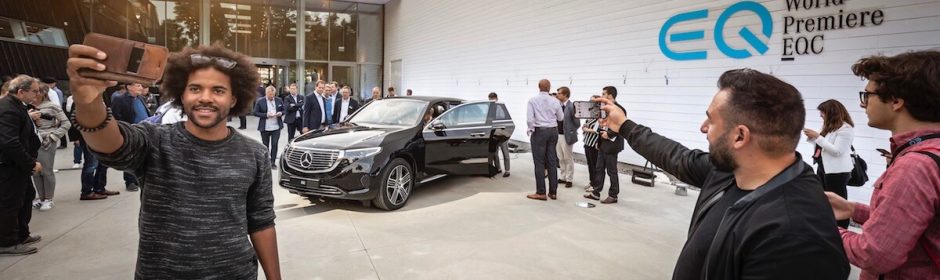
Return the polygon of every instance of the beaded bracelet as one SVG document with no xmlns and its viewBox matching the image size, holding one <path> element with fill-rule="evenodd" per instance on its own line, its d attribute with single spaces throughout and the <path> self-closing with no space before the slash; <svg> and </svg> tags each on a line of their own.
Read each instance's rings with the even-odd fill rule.
<svg viewBox="0 0 940 280">
<path fill-rule="evenodd" d="M 82 132 L 94 132 L 105 128 L 113 118 L 113 116 L 111 108 L 107 108 L 106 112 L 107 112 L 106 118 L 102 122 L 102 123 L 95 127 L 91 128 L 85 127 L 79 124 L 77 120 L 74 111 L 71 115 L 70 119 L 73 127 Z"/>
</svg>

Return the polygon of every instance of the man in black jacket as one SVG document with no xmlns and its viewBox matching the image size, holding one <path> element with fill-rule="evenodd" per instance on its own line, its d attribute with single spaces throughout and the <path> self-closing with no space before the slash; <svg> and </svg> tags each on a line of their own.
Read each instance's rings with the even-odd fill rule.
<svg viewBox="0 0 940 280">
<path fill-rule="evenodd" d="M 138 83 L 125 84 L 126 94 L 112 97 L 112 112 L 115 119 L 131 124 L 137 123 L 150 116 L 144 101 L 141 97 L 145 90 L 142 84 Z M 123 177 L 127 191 L 139 191 L 139 184 L 136 176 L 128 172 L 124 172 Z"/>
<path fill-rule="evenodd" d="M 603 189 L 605 174 L 610 177 L 610 187 L 608 193 L 608 197 L 600 202 L 604 204 L 618 203 L 619 187 L 619 173 L 617 169 L 618 155 L 624 148 L 624 139 L 616 130 L 609 130 L 606 126 L 601 126 L 599 131 L 598 148 L 599 151 L 597 156 L 595 170 L 592 170 L 597 185 L 593 187 L 592 192 L 584 195 L 585 198 L 596 200 L 600 200 L 600 196 Z M 617 90 L 614 86 L 608 86 L 603 88 L 602 93 L 602 97 L 614 102 L 618 109 L 625 113 L 625 109 L 620 104 L 616 102 Z"/>
<path fill-rule="evenodd" d="M 805 109 L 800 93 L 792 86 L 772 76 L 749 69 L 726 71 L 719 79 L 719 90 L 708 107 L 705 121 L 700 128 L 708 140 L 710 153 L 686 148 L 679 143 L 654 133 L 648 128 L 627 119 L 625 113 L 614 107 L 612 101 L 601 99 L 608 114 L 606 125 L 620 132 L 635 151 L 668 173 L 676 175 L 682 181 L 702 188 L 695 207 L 687 241 L 680 254 L 674 272 L 673 279 L 847 279 L 849 267 L 833 215 L 818 178 L 795 151 L 805 119 Z"/>
<path fill-rule="evenodd" d="M 325 82 L 319 79 L 316 83 L 316 90 L 313 94 L 309 94 L 305 97 L 302 117 L 302 132 L 305 133 L 325 127 L 328 124 L 326 124 L 325 99 L 324 95 L 325 91 Z"/>
<path fill-rule="evenodd" d="M 339 123 L 345 120 L 345 118 L 355 112 L 359 107 L 359 103 L 355 100 L 350 97 L 351 93 L 351 89 L 347 86 L 344 86 L 341 91 L 341 98 L 337 98 L 333 107 L 332 119 L 335 123 Z"/>
<path fill-rule="evenodd" d="M 31 218 L 31 202 L 35 195 L 35 191 L 30 180 L 31 174 L 39 172 L 43 167 L 36 159 L 41 144 L 33 120 L 34 116 L 28 112 L 26 102 L 46 93 L 40 91 L 39 80 L 28 76 L 20 76 L 10 81 L 9 93 L 0 99 L 0 255 L 23 255 L 35 253 L 38 249 L 26 245 L 39 241 L 40 237 L 29 235 L 29 222 Z M 37 112 L 34 117 L 39 117 Z"/>
<path fill-rule="evenodd" d="M 292 140 L 294 138 L 295 132 L 301 130 L 303 123 L 303 108 L 305 103 L 304 96 L 299 95 L 296 83 L 291 83 L 288 87 L 289 94 L 284 97 L 283 100 L 286 105 L 284 118 L 283 121 L 287 126 L 288 130 L 288 140 Z"/>
</svg>

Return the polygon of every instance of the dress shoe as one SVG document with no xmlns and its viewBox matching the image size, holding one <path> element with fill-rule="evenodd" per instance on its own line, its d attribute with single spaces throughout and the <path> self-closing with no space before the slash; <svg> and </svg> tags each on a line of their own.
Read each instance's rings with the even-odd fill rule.
<svg viewBox="0 0 940 280">
<path fill-rule="evenodd" d="M 121 193 L 118 191 L 110 191 L 105 189 L 105 190 L 99 192 L 95 192 L 98 194 L 109 196 L 118 195 Z"/>
<path fill-rule="evenodd" d="M 547 197 L 553 200 L 557 200 L 557 194 L 548 194 Z"/>
<path fill-rule="evenodd" d="M 501 176 L 505 178 L 510 176 L 510 174 L 508 171 L 506 172 Z"/>
<path fill-rule="evenodd" d="M 37 248 L 20 244 L 8 247 L 0 247 L 0 255 L 25 255 L 32 254 L 38 252 Z"/>
<path fill-rule="evenodd" d="M 602 204 L 608 204 L 617 203 L 618 201 L 619 200 L 615 197 L 608 197 L 601 201 Z"/>
<path fill-rule="evenodd" d="M 109 196 L 96 193 L 92 193 L 87 195 L 82 195 L 80 198 L 80 200 L 96 200 L 109 198 L 107 197 Z"/>
<path fill-rule="evenodd" d="M 37 235 L 31 235 L 21 242 L 20 245 L 28 245 L 33 244 L 41 240 L 42 238 L 41 236 Z"/>
<path fill-rule="evenodd" d="M 561 183 L 570 183 L 570 181 L 563 180 L 559 179 L 558 182 Z"/>
<path fill-rule="evenodd" d="M 126 190 L 130 192 L 134 192 L 139 191 L 139 185 L 135 183 L 132 183 L 126 186 Z"/>
<path fill-rule="evenodd" d="M 582 196 L 585 198 L 595 200 L 600 200 L 599 196 L 592 194 L 594 193 L 589 193 Z"/>
<path fill-rule="evenodd" d="M 564 185 L 565 183 L 565 188 L 572 188 L 573 185 L 572 182 L 565 182 Z"/>
<path fill-rule="evenodd" d="M 527 198 L 536 200 L 540 200 L 544 201 L 548 199 L 547 198 L 546 195 L 542 194 L 530 194 L 526 196 Z"/>
</svg>

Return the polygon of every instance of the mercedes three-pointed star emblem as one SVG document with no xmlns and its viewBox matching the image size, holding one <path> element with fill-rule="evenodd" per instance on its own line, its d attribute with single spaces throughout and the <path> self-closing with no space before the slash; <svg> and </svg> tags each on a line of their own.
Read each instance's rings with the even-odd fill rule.
<svg viewBox="0 0 940 280">
<path fill-rule="evenodd" d="M 310 168 L 314 161 L 314 157 L 312 153 L 306 152 L 301 155 L 300 162 L 301 167 L 306 168 Z"/>
</svg>

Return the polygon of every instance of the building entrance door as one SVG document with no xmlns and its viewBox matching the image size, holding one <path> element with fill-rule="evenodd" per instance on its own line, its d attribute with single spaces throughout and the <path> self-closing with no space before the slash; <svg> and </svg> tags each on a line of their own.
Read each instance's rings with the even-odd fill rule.
<svg viewBox="0 0 940 280">
<path fill-rule="evenodd" d="M 330 81 L 334 81 L 338 82 L 340 86 L 349 86 L 351 89 L 351 95 L 355 96 L 359 87 L 358 70 L 357 64 L 353 63 L 331 62 L 330 65 Z"/>
</svg>

